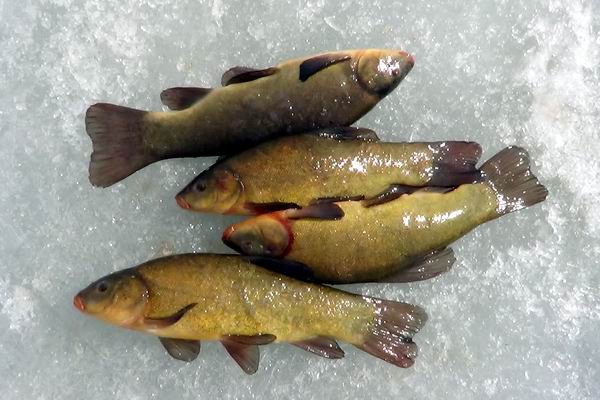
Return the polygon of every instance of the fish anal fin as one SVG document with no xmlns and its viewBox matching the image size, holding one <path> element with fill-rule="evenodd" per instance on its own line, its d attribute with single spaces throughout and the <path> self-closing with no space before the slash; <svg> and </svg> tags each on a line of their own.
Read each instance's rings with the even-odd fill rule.
<svg viewBox="0 0 600 400">
<path fill-rule="evenodd" d="M 482 150 L 480 145 L 475 142 L 453 141 L 441 142 L 430 143 L 429 146 L 433 152 L 433 157 L 432 161 L 433 173 L 428 184 L 435 186 L 457 186 L 461 184 L 477 182 L 481 180 L 481 171 L 475 167 L 481 155 Z"/>
<path fill-rule="evenodd" d="M 325 358 L 334 359 L 338 359 L 343 358 L 345 354 L 343 350 L 339 347 L 338 343 L 334 339 L 327 337 L 322 336 L 318 336 L 313 338 L 295 342 L 290 343 L 304 350 L 320 356 Z"/>
<path fill-rule="evenodd" d="M 454 252 L 451 248 L 444 248 L 444 249 L 434 251 L 424 256 L 420 257 L 410 266 L 388 276 L 383 278 L 379 282 L 398 283 L 412 282 L 426 280 L 432 278 L 450 270 L 456 260 Z"/>
<path fill-rule="evenodd" d="M 309 133 L 325 138 L 337 140 L 359 140 L 367 142 L 378 142 L 380 139 L 375 131 L 367 128 L 351 127 L 335 127 L 331 128 L 320 129 Z"/>
<path fill-rule="evenodd" d="M 286 217 L 290 219 L 309 219 L 332 220 L 336 220 L 342 218 L 344 215 L 344 211 L 337 204 L 329 202 L 322 202 L 320 203 L 316 203 L 299 209 L 295 209 L 286 211 Z"/>
<path fill-rule="evenodd" d="M 212 89 L 208 88 L 186 87 L 173 87 L 162 91 L 160 95 L 161 102 L 171 110 L 182 110 L 188 108 L 208 94 Z"/>
<path fill-rule="evenodd" d="M 327 53 L 312 57 L 304 61 L 300 64 L 299 71 L 299 77 L 300 81 L 304 82 L 314 75 L 318 72 L 334 64 L 351 59 L 351 55 L 347 54 L 339 53 Z"/>
<path fill-rule="evenodd" d="M 248 67 L 236 66 L 228 70 L 222 75 L 221 82 L 222 86 L 226 86 L 234 84 L 252 81 L 260 78 L 272 75 L 278 72 L 280 70 L 278 68 L 274 67 L 263 69 L 256 69 Z"/>
<path fill-rule="evenodd" d="M 169 355 L 178 360 L 189 362 L 193 361 L 197 358 L 201 348 L 200 341 L 196 340 L 177 339 L 173 338 L 159 337 L 160 342 L 166 350 Z"/>
<path fill-rule="evenodd" d="M 269 334 L 259 334 L 255 335 L 227 335 L 222 338 L 242 344 L 249 345 L 265 345 L 271 343 L 276 340 L 276 336 Z"/>
<path fill-rule="evenodd" d="M 166 317 L 156 318 L 151 318 L 145 317 L 143 321 L 144 327 L 150 329 L 163 329 L 168 327 L 176 323 L 189 311 L 198 303 L 193 303 L 184 307 L 172 315 Z"/>
<path fill-rule="evenodd" d="M 220 340 L 226 350 L 246 374 L 252 375 L 257 371 L 259 363 L 260 355 L 259 349 L 257 345 L 249 345 L 240 343 L 225 337 Z"/>
</svg>

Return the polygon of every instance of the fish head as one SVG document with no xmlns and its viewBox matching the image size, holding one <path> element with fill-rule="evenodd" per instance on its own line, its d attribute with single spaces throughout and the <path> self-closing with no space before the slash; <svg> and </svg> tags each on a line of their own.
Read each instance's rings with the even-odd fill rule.
<svg viewBox="0 0 600 400">
<path fill-rule="evenodd" d="M 383 97 L 395 89 L 411 70 L 414 64 L 414 57 L 403 51 L 379 49 L 373 49 L 362 52 L 355 63 L 355 71 L 358 82 L 369 92 Z"/>
<path fill-rule="evenodd" d="M 223 233 L 222 239 L 225 244 L 239 253 L 247 255 L 257 255 L 277 257 L 283 257 L 289 252 L 293 239 L 289 222 L 279 217 L 280 212 L 279 213 L 265 214 L 241 222 L 230 226 Z"/>
<path fill-rule="evenodd" d="M 199 175 L 193 180 L 181 191 L 177 194 L 176 199 L 179 206 L 185 209 L 189 209 L 195 211 L 221 213 L 228 213 L 234 206 L 240 202 L 244 189 L 243 184 L 236 174 L 226 168 L 217 167 L 205 171 Z"/>
<path fill-rule="evenodd" d="M 79 292 L 74 298 L 74 306 L 82 312 L 111 324 L 126 327 L 132 327 L 143 318 L 144 309 L 148 301 L 148 289 L 142 278 L 134 270 L 124 270 L 109 275 L 98 280 Z"/>
</svg>

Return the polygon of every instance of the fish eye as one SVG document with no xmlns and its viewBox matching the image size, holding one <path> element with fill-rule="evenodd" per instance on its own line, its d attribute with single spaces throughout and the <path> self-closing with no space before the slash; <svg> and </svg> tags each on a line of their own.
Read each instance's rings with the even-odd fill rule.
<svg viewBox="0 0 600 400">
<path fill-rule="evenodd" d="M 202 182 L 198 182 L 196 185 L 196 190 L 200 191 L 201 192 L 205 190 L 206 190 L 206 183 Z"/>
<path fill-rule="evenodd" d="M 108 289 L 108 285 L 105 281 L 101 281 L 97 286 L 96 288 L 98 292 L 103 293 L 107 291 Z"/>
</svg>

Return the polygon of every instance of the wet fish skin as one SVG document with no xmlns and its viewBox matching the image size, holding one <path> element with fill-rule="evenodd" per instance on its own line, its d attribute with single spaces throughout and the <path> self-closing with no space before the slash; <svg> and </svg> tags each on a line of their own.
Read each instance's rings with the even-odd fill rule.
<svg viewBox="0 0 600 400">
<path fill-rule="evenodd" d="M 480 145 L 472 142 L 446 142 L 396 143 L 357 139 L 353 140 L 324 137 L 328 130 L 322 130 L 311 133 L 286 137 L 273 140 L 222 160 L 191 181 L 176 197 L 182 207 L 196 211 L 250 215 L 261 213 L 261 204 L 265 208 L 278 205 L 306 206 L 319 199 L 372 198 L 383 192 L 393 184 L 420 187 L 433 184 L 440 186 L 454 186 L 461 183 L 472 182 L 479 178 L 479 173 L 475 166 L 481 153 Z"/>
<path fill-rule="evenodd" d="M 412 364 L 416 348 L 410 339 L 426 321 L 426 315 L 420 308 L 406 304 L 360 296 L 324 286 L 302 282 L 272 272 L 255 265 L 239 256 L 211 254 L 186 254 L 156 259 L 130 269 L 111 274 L 93 283 L 75 296 L 74 303 L 77 308 L 89 315 L 118 326 L 149 333 L 166 338 L 192 340 L 221 340 L 230 336 L 253 337 L 260 335 L 275 335 L 277 342 L 307 342 L 317 337 L 328 337 L 345 341 L 385 359 L 386 355 L 373 349 L 373 345 L 388 344 L 388 355 L 397 350 L 396 358 L 385 360 L 405 367 Z M 392 319 L 396 327 L 395 336 L 382 336 L 381 329 L 390 329 Z"/>
<path fill-rule="evenodd" d="M 546 198 L 547 192 L 530 170 L 528 155 L 521 148 L 507 148 L 482 166 L 484 181 L 472 184 L 464 184 L 451 191 L 426 188 L 400 197 L 395 200 L 371 207 L 365 207 L 362 201 L 351 201 L 334 203 L 341 209 L 343 217 L 336 220 L 326 220 L 315 218 L 297 218 L 298 210 L 287 210 L 261 215 L 233 225 L 226 229 L 223 235 L 223 241 L 235 250 L 247 254 L 273 256 L 304 264 L 310 269 L 316 281 L 327 283 L 350 283 L 379 281 L 410 266 L 416 260 L 433 251 L 442 249 L 480 225 L 507 213 L 538 203 Z"/>
<path fill-rule="evenodd" d="M 269 73 L 264 75 L 257 74 L 255 79 L 204 91 L 201 98 L 188 108 L 171 112 L 147 112 L 109 104 L 99 103 L 91 106 L 86 113 L 86 130 L 92 140 L 94 150 L 90 162 L 90 182 L 97 186 L 109 186 L 151 163 L 167 158 L 223 155 L 235 153 L 270 138 L 324 127 L 349 125 L 365 114 L 400 83 L 413 66 L 414 60 L 407 52 L 381 49 L 364 49 L 330 53 L 288 61 L 269 69 Z M 316 65 L 324 56 L 343 59 L 324 68 L 313 70 L 307 79 L 300 81 L 300 69 L 307 60 L 316 60 Z"/>
</svg>

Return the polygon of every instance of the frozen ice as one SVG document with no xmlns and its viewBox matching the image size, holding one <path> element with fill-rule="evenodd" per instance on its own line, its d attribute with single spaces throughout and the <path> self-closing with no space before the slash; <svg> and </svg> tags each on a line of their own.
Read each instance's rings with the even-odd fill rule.
<svg viewBox="0 0 600 400">
<path fill-rule="evenodd" d="M 1 0 L 0 49 L 0 205 L 0 391 L 3 399 L 213 399 L 321 399 L 373 398 L 378 399 L 600 399 L 600 98 L 600 3 L 596 0 L 371 1 L 261 1 Z M 330 50 L 365 47 L 399 47 L 416 55 L 416 65 L 402 85 L 360 122 L 389 140 L 476 140 L 484 146 L 484 159 L 511 143 L 529 149 L 537 173 L 551 193 L 545 203 L 484 225 L 454 245 L 459 260 L 452 271 L 434 280 L 407 285 L 351 286 L 350 290 L 417 303 L 427 308 L 431 319 L 416 339 L 421 352 L 413 369 L 401 370 L 346 345 L 344 361 L 322 360 L 286 344 L 263 347 L 259 373 L 248 378 L 217 343 L 204 344 L 198 361 L 185 365 L 168 357 L 155 338 L 111 327 L 81 315 L 72 306 L 73 293 L 99 276 L 161 255 L 192 251 L 227 251 L 220 241 L 221 230 L 236 218 L 194 214 L 178 209 L 172 196 L 214 159 L 171 160 L 155 164 L 107 190 L 93 188 L 86 178 L 91 145 L 83 124 L 86 107 L 99 100 L 157 111 L 161 89 L 176 85 L 217 86 L 222 72 L 233 64 L 265 67 L 289 58 Z"/>
</svg>

